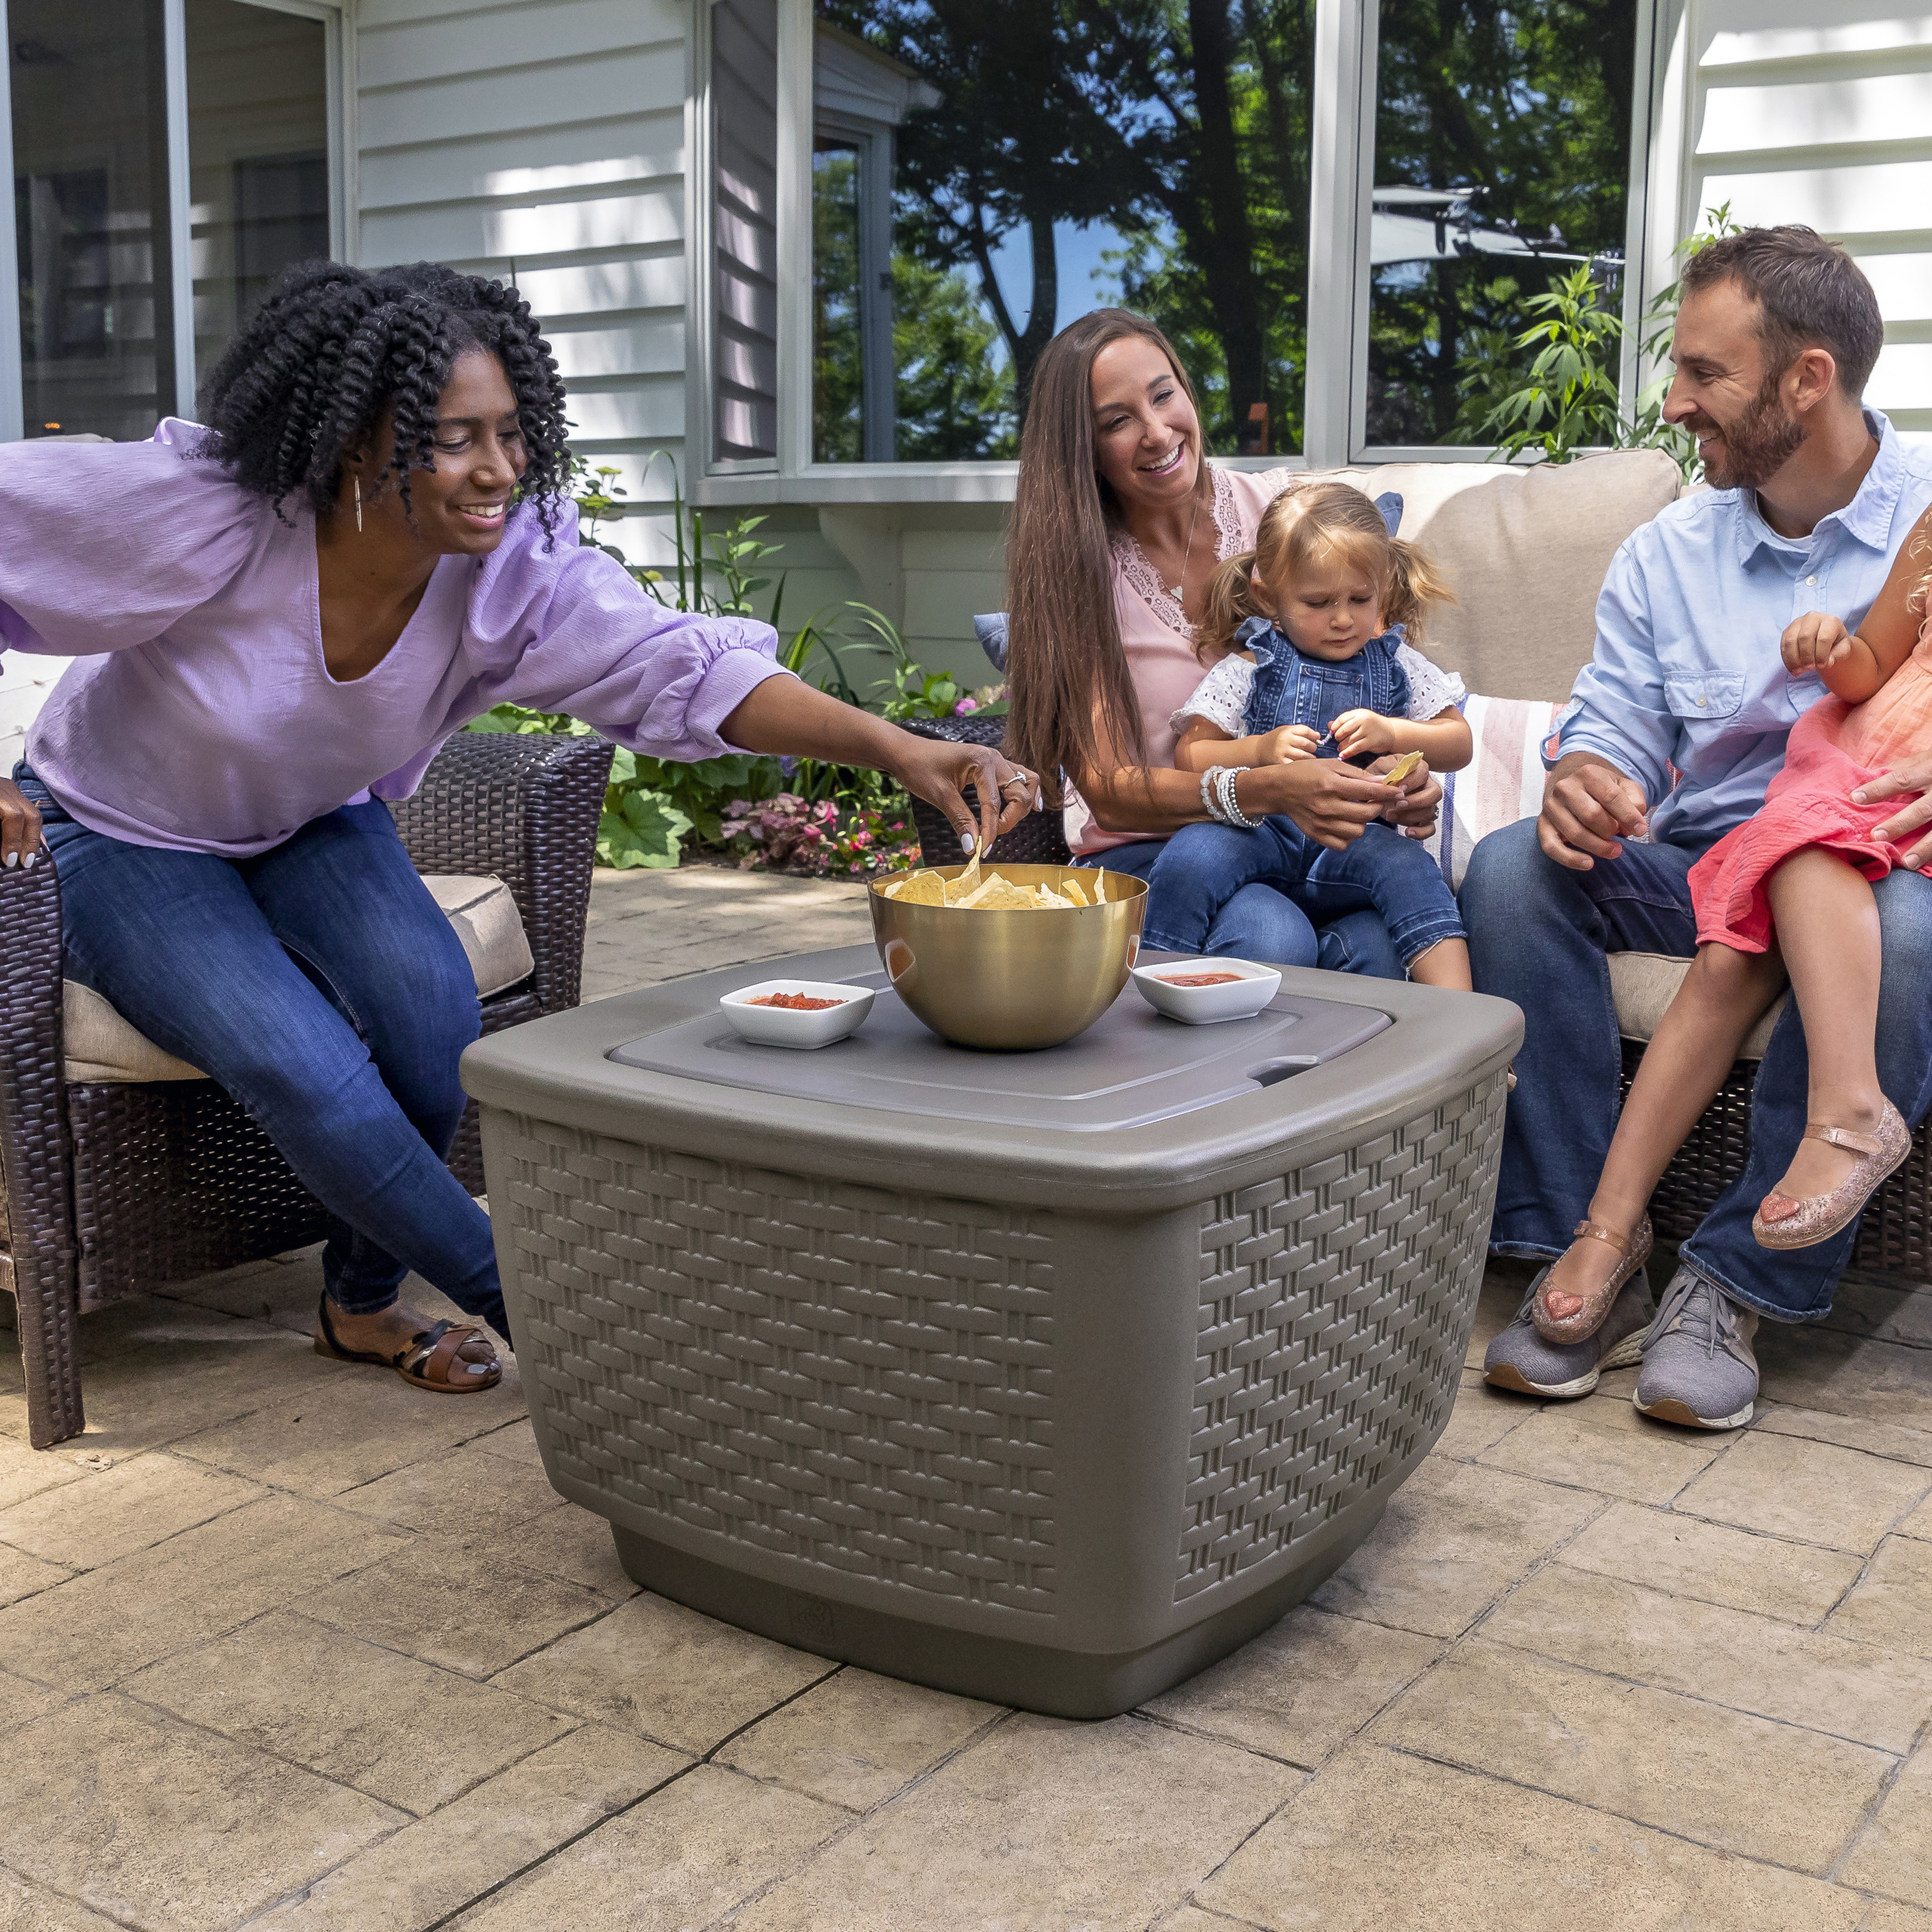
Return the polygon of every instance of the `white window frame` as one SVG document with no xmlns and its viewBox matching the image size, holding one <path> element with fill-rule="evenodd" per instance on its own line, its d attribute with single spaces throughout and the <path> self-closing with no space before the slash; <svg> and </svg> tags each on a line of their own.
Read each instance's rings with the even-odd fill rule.
<svg viewBox="0 0 1932 1932">
<path fill-rule="evenodd" d="M 778 458 L 746 475 L 743 465 L 712 460 L 710 395 L 711 159 L 706 136 L 710 0 L 698 0 L 688 43 L 687 204 L 688 421 L 697 458 L 690 489 L 698 505 L 1010 502 L 1018 470 L 1014 461 L 816 463 L 812 460 L 813 394 L 811 261 L 814 29 L 812 0 L 778 0 L 777 100 L 778 244 Z M 1303 450 L 1300 455 L 1214 459 L 1227 467 L 1316 469 L 1405 462 L 1483 463 L 1492 454 L 1486 446 L 1371 446 L 1366 440 L 1366 392 L 1371 290 L 1370 240 L 1378 93 L 1378 0 L 1317 0 L 1311 166 L 1310 267 Z M 1657 67 L 1682 0 L 1637 0 L 1623 304 L 1625 322 L 1634 328 L 1646 304 L 1660 248 L 1649 218 L 1674 220 L 1676 197 L 1657 173 L 1663 82 Z M 1639 372 L 1634 348 L 1627 344 L 1622 373 L 1625 395 L 1634 395 Z"/>
<path fill-rule="evenodd" d="M 173 330 L 176 411 L 191 412 L 196 394 L 185 0 L 163 0 L 163 32 L 169 178 L 168 229 Z M 241 0 L 241 4 L 320 21 L 325 26 L 332 252 L 338 260 L 353 260 L 350 238 L 356 235 L 353 88 L 346 82 L 352 70 L 354 25 L 349 0 Z M 24 434 L 17 256 L 14 195 L 0 196 L 0 442 L 20 440 Z M 0 47 L 9 54 L 0 71 L 0 150 L 10 183 L 14 152 L 10 105 L 10 40 L 6 0 L 0 0 Z"/>
</svg>

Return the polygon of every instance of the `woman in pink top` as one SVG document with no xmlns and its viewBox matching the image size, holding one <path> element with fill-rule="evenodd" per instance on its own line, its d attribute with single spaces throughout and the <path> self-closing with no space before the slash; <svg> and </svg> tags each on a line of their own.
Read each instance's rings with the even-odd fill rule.
<svg viewBox="0 0 1932 1932">
<path fill-rule="evenodd" d="M 474 979 L 454 932 L 410 867 L 384 801 L 409 796 L 444 737 L 501 701 L 575 714 L 629 748 L 676 760 L 776 751 L 886 770 L 974 837 L 962 784 L 992 801 L 978 836 L 1015 824 L 1034 802 L 1033 779 L 983 748 L 934 744 L 832 700 L 778 668 L 769 626 L 665 610 L 602 551 L 579 548 L 567 482 L 566 396 L 546 343 L 515 290 L 426 264 L 372 274 L 329 263 L 295 268 L 232 344 L 208 384 L 209 430 L 168 422 L 146 445 L 19 443 L 0 449 L 0 648 L 74 656 L 0 791 L 0 866 L 58 866 L 66 976 L 97 991 L 144 1034 L 234 1094 L 333 1217 L 316 1340 L 321 1352 L 392 1367 L 422 1388 L 467 1393 L 501 1378 L 494 1348 L 477 1325 L 429 1321 L 398 1298 L 412 1269 L 484 1324 L 507 1334 L 488 1220 L 442 1163 L 464 1106 L 457 1061 L 480 1022 Z"/>
<path fill-rule="evenodd" d="M 1173 832 L 1209 817 L 1198 775 L 1174 770 L 1172 717 L 1203 676 L 1192 638 L 1216 564 L 1252 547 L 1262 509 L 1294 479 L 1292 471 L 1232 472 L 1205 460 L 1195 395 L 1176 356 L 1154 324 L 1123 309 L 1102 309 L 1064 329 L 1043 352 L 1032 383 L 1008 553 L 1010 752 L 1030 770 L 1066 772 L 1078 795 L 1070 819 L 1076 854 L 1144 877 Z M 1346 845 L 1378 814 L 1411 825 L 1432 826 L 1441 790 L 1424 768 L 1406 782 L 1399 807 L 1379 781 L 1330 758 L 1240 771 L 1235 802 L 1249 818 L 1281 812 L 1324 847 Z M 1282 893 L 1258 884 L 1235 894 L 1216 920 L 1207 950 L 1275 962 L 1403 976 L 1387 932 L 1373 913 L 1352 912 L 1318 932 Z"/>
</svg>

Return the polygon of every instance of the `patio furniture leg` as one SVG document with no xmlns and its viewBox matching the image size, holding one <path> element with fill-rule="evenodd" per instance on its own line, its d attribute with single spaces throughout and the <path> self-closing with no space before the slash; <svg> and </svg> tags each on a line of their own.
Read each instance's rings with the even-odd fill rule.
<svg viewBox="0 0 1932 1932">
<path fill-rule="evenodd" d="M 2 872 L 0 874 L 0 1210 L 7 1252 L 0 1258 L 0 1285 L 11 1290 L 16 1304 L 32 1446 L 42 1448 L 79 1433 L 84 1425 L 78 1352 L 78 1310 L 70 1146 L 64 1076 L 60 896 L 53 862 L 44 854 L 34 869 Z"/>
</svg>

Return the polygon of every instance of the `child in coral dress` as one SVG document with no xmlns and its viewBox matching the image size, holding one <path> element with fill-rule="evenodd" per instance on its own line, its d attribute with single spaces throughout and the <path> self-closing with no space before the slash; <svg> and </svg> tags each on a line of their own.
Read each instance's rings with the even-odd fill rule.
<svg viewBox="0 0 1932 1932">
<path fill-rule="evenodd" d="M 1865 802 L 1862 788 L 1932 744 L 1931 511 L 1908 538 L 1877 600 L 1855 634 L 1835 617 L 1816 612 L 1796 620 L 1783 634 L 1781 653 L 1793 677 L 1818 674 L 1828 691 L 1792 728 L 1784 766 L 1769 784 L 1762 808 L 1712 847 L 1688 874 L 1700 946 L 1694 963 L 1648 1046 L 1624 1106 L 1596 1192 L 1569 1250 L 1541 1277 L 1532 1312 L 1537 1328 L 1550 1340 L 1574 1342 L 1592 1334 L 1651 1246 L 1646 1205 L 1665 1167 L 1723 1082 L 1751 1027 L 1789 983 L 1804 1028 L 1809 1067 L 1808 1123 L 1793 1162 L 1754 1216 L 1754 1235 L 1767 1249 L 1808 1247 L 1840 1233 L 1910 1151 L 1910 1130 L 1878 1085 L 1874 1048 L 1880 966 L 1879 922 L 1871 885 L 1904 862 L 1916 836 L 1887 843 L 1874 833 L 1898 809 L 1895 799 Z"/>
</svg>

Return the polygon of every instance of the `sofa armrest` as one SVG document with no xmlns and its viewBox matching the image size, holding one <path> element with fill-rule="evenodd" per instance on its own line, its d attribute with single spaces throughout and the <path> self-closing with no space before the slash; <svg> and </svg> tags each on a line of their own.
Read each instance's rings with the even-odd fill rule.
<svg viewBox="0 0 1932 1932">
<path fill-rule="evenodd" d="M 536 964 L 533 987 L 544 1012 L 561 1011 L 579 1002 L 583 947 L 597 828 L 614 748 L 602 737 L 460 733 L 452 736 L 432 763 L 417 794 L 394 806 L 396 822 L 412 862 L 421 873 L 500 876 L 513 893 Z"/>
<path fill-rule="evenodd" d="M 71 1157 L 64 1066 L 62 920 L 58 881 L 52 857 L 44 853 L 33 869 L 0 872 L 0 1287 L 11 1290 L 16 1301 L 32 1442 L 39 1448 L 77 1433 L 81 1428 Z"/>
</svg>

